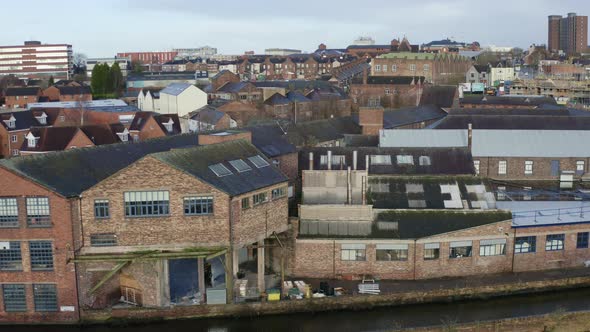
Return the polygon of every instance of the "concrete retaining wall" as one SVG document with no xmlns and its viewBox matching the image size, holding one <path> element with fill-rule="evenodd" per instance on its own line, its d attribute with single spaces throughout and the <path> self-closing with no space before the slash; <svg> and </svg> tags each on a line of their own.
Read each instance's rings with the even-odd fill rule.
<svg viewBox="0 0 590 332">
<path fill-rule="evenodd" d="M 242 317 L 249 317 L 263 315 L 282 314 L 344 310 L 364 310 L 376 307 L 405 305 L 410 304 L 445 302 L 474 299 L 482 299 L 528 293 L 535 293 L 575 288 L 590 287 L 590 276 L 558 279 L 476 287 L 433 290 L 433 291 L 399 293 L 374 296 L 364 296 L 358 295 L 294 301 L 283 301 L 276 303 L 259 303 L 199 306 L 168 308 L 134 308 L 99 310 L 82 310 L 82 323 L 104 323 L 120 321 L 129 321 L 164 320 L 180 318 Z"/>
</svg>

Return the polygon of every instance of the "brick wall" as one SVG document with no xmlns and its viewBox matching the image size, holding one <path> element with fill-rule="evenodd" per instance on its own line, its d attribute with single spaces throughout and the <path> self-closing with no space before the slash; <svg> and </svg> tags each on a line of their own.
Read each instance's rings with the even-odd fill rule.
<svg viewBox="0 0 590 332">
<path fill-rule="evenodd" d="M 362 135 L 379 135 L 379 131 L 383 128 L 383 117 L 384 109 L 380 107 L 376 108 L 363 107 L 359 109 L 359 124 L 362 128 Z"/>
<path fill-rule="evenodd" d="M 60 101 L 60 93 L 58 88 L 54 86 L 52 86 L 47 88 L 42 92 L 43 96 L 48 97 L 50 101 Z"/>
<path fill-rule="evenodd" d="M 536 251 L 533 253 L 521 253 L 515 254 L 514 261 L 514 269 L 518 272 L 522 271 L 541 270 L 584 266 L 584 262 L 590 261 L 590 249 L 587 248 L 577 249 L 577 232 L 590 232 L 590 224 L 576 224 L 574 225 L 568 225 L 541 227 L 521 228 L 514 229 L 515 237 L 536 236 Z M 565 234 L 564 250 L 550 251 L 545 251 L 546 237 L 549 234 Z"/>
<path fill-rule="evenodd" d="M 232 207 L 234 214 L 233 235 L 235 243 L 238 247 L 244 245 L 251 244 L 271 236 L 273 232 L 280 233 L 286 231 L 288 224 L 288 208 L 287 187 L 287 183 L 283 183 L 232 198 Z M 254 206 L 252 195 L 264 192 L 267 194 L 267 202 Z M 285 192 L 285 196 L 276 199 L 272 199 L 272 189 L 284 188 Z M 241 209 L 241 200 L 246 197 L 249 200 L 251 208 L 247 209 Z"/>
<path fill-rule="evenodd" d="M 27 312 L 19 313 L 8 313 L 4 311 L 3 299 L 0 298 L 0 322 L 37 323 L 42 320 L 57 322 L 73 322 L 77 320 L 79 312 L 77 302 L 76 276 L 73 263 L 67 263 L 68 259 L 73 258 L 73 245 L 72 216 L 75 205 L 75 201 L 68 200 L 5 169 L 0 167 L 0 197 L 16 197 L 18 202 L 19 228 L 2 228 L 0 235 L 0 241 L 17 241 L 21 242 L 22 271 L 0 271 L 0 284 L 25 284 L 27 299 Z M 51 221 L 51 227 L 45 228 L 32 228 L 27 226 L 26 213 L 26 197 L 43 196 L 49 198 Z M 46 240 L 52 242 L 54 267 L 52 271 L 32 271 L 28 240 Z M 35 283 L 56 284 L 57 290 L 58 312 L 35 313 L 33 298 L 33 287 Z M 74 312 L 61 311 L 62 306 L 74 307 Z"/>
<path fill-rule="evenodd" d="M 84 246 L 90 246 L 90 235 L 97 233 L 117 233 L 117 244 L 121 246 L 178 245 L 185 244 L 196 246 L 216 246 L 229 244 L 229 233 L 228 218 L 229 214 L 228 195 L 214 188 L 183 172 L 177 170 L 151 157 L 146 157 L 124 169 L 94 187 L 83 193 L 82 206 L 82 215 Z M 170 216 L 142 218 L 132 218 L 124 216 L 124 201 L 123 196 L 125 191 L 151 191 L 154 190 L 164 190 L 169 191 L 170 199 Z M 214 203 L 214 213 L 210 216 L 184 216 L 183 198 L 196 195 L 212 195 Z M 110 219 L 95 219 L 94 214 L 94 199 L 109 199 Z"/>
<path fill-rule="evenodd" d="M 139 133 L 139 137 L 140 141 L 141 141 L 153 138 L 162 137 L 166 136 L 166 135 L 162 129 L 153 117 L 149 117 L 147 121 Z"/>
<path fill-rule="evenodd" d="M 590 158 L 542 158 L 490 157 L 480 157 L 474 156 L 474 161 L 480 160 L 480 175 L 497 179 L 541 180 L 544 179 L 559 179 L 560 172 L 557 176 L 551 176 L 551 164 L 552 160 L 558 160 L 560 165 L 560 171 L 576 171 L 576 161 L 584 161 L 585 171 L 587 171 Z M 498 175 L 499 161 L 506 160 L 506 175 Z M 525 161 L 533 161 L 533 171 L 531 175 L 525 175 Z"/>
<path fill-rule="evenodd" d="M 38 96 L 6 96 L 5 99 L 5 104 L 7 108 L 25 108 L 27 104 L 31 103 L 35 103 L 38 102 Z"/>
<path fill-rule="evenodd" d="M 356 110 L 360 107 L 369 105 L 369 100 L 373 100 L 378 99 L 383 107 L 388 108 L 397 108 L 417 105 L 420 99 L 422 90 L 416 85 L 371 84 L 352 84 L 351 89 L 350 96 L 353 100 Z"/>
<path fill-rule="evenodd" d="M 92 101 L 92 94 L 85 94 L 79 95 L 81 94 L 77 94 L 73 95 L 60 95 L 59 98 L 60 103 L 61 102 L 74 101 Z"/>
<path fill-rule="evenodd" d="M 73 148 L 78 148 L 94 146 L 94 143 L 80 130 L 77 131 L 77 132 L 69 143 L 66 147 L 65 150 Z"/>
<path fill-rule="evenodd" d="M 240 82 L 240 80 L 238 76 L 228 71 L 223 73 L 214 79 L 212 81 L 212 89 L 213 91 L 217 91 L 218 89 L 224 85 L 229 82 L 235 83 Z"/>
<path fill-rule="evenodd" d="M 24 141 L 26 140 L 25 137 L 28 132 L 28 129 L 24 130 L 12 131 L 7 131 L 3 126 L 0 130 L 0 156 L 6 158 L 10 158 L 13 156 L 12 154 L 15 149 L 20 151 L 20 149 Z M 16 136 L 16 142 L 12 142 L 13 136 Z"/>
<path fill-rule="evenodd" d="M 78 263 L 77 268 L 79 272 L 78 285 L 80 292 L 80 304 L 82 308 L 89 309 L 96 309 L 107 308 L 118 302 L 122 294 L 121 287 L 129 287 L 136 290 L 136 298 L 143 307 L 160 307 L 169 303 L 169 290 L 164 285 L 163 281 L 168 279 L 165 266 L 166 259 L 146 261 L 133 262 L 128 265 L 102 285 L 92 295 L 90 291 L 97 283 L 118 264 L 115 262 L 102 262 Z"/>
<path fill-rule="evenodd" d="M 330 278 L 360 278 L 364 275 L 373 275 L 383 279 L 421 279 L 505 272 L 511 271 L 512 263 L 513 241 L 510 231 L 510 221 L 506 221 L 484 226 L 476 227 L 443 235 L 420 239 L 418 243 L 411 241 L 400 241 L 368 239 L 351 240 L 305 239 L 296 240 L 292 258 L 293 272 L 297 277 Z M 376 244 L 408 244 L 408 260 L 398 261 L 377 261 L 376 254 Z M 507 239 L 505 255 L 480 257 L 479 252 L 479 239 L 496 239 L 503 238 Z M 341 252 L 342 244 L 366 244 L 366 261 L 345 261 L 341 259 Z M 472 240 L 472 257 L 449 258 L 451 241 L 463 241 Z M 438 259 L 430 260 L 424 260 L 424 243 L 440 243 L 440 255 Z"/>
</svg>

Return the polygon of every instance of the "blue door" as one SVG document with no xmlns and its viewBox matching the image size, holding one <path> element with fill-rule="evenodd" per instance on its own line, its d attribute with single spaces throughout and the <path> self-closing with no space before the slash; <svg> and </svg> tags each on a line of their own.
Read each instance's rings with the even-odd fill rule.
<svg viewBox="0 0 590 332">
<path fill-rule="evenodd" d="M 559 176 L 560 170 L 560 161 L 558 160 L 552 160 L 551 163 L 551 176 Z"/>
<path fill-rule="evenodd" d="M 183 297 L 192 297 L 199 291 L 198 282 L 198 260 L 196 259 L 182 259 L 170 260 L 168 261 L 169 269 L 169 276 L 170 298 L 171 302 L 176 303 L 180 303 Z"/>
</svg>

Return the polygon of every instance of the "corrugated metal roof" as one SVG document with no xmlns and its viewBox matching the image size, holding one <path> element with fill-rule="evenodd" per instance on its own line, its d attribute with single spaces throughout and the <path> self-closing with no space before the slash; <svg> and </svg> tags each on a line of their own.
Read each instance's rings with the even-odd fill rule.
<svg viewBox="0 0 590 332">
<path fill-rule="evenodd" d="M 115 99 L 108 99 L 104 100 L 96 100 L 79 102 L 77 101 L 53 102 L 28 103 L 28 109 L 39 108 L 79 108 L 80 106 L 84 108 L 114 107 L 121 107 L 128 106 L 128 104 L 121 100 Z"/>
<path fill-rule="evenodd" d="M 590 139 L 590 131 L 576 130 L 473 130 L 472 156 L 478 157 L 590 157 L 590 150 L 586 144 Z M 380 136 L 380 147 L 467 147 L 467 130 L 445 129 L 397 129 L 395 130 L 382 130 Z"/>
<path fill-rule="evenodd" d="M 490 157 L 494 156 L 517 157 L 590 157 L 590 148 L 587 147 L 590 140 L 590 131 L 574 130 L 474 130 L 473 135 L 473 144 L 472 155 L 479 157 Z"/>
<path fill-rule="evenodd" d="M 420 129 L 397 129 L 393 130 L 382 130 L 380 134 L 380 147 L 409 147 L 423 148 L 434 147 L 466 147 L 468 146 L 466 130 L 442 130 Z"/>
</svg>

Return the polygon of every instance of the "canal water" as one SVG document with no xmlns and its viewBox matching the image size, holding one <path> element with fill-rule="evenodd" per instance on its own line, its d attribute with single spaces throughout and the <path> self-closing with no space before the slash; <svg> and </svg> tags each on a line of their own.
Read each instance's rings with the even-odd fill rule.
<svg viewBox="0 0 590 332">
<path fill-rule="evenodd" d="M 121 326 L 90 326 L 82 327 L 60 326 L 40 326 L 36 327 L 18 326 L 0 326 L 0 331 L 21 332 L 153 332 L 261 332 L 272 331 L 299 332 L 323 332 L 336 331 L 340 332 L 373 331 L 390 331 L 396 328 L 424 327 L 452 323 L 464 323 L 552 313 L 590 310 L 590 289 L 580 289 L 551 293 L 532 295 L 523 295 L 480 301 L 459 302 L 447 304 L 430 304 L 399 307 L 378 308 L 368 311 L 347 311 L 297 314 L 234 319 L 209 319 L 172 321 L 157 323 Z"/>
</svg>

